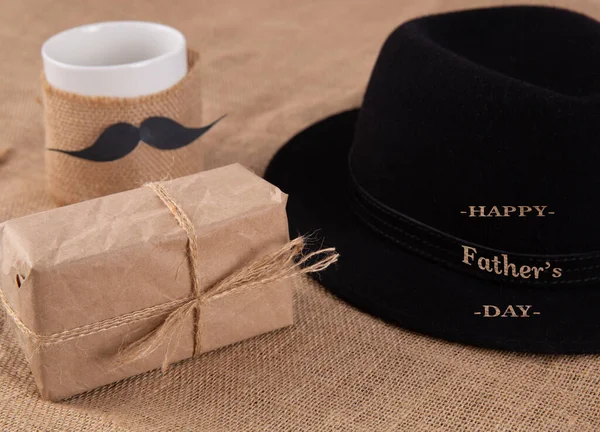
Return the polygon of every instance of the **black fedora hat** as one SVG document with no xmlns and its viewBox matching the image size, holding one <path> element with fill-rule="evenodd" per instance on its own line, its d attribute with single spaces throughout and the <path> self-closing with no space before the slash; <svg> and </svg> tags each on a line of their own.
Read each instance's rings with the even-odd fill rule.
<svg viewBox="0 0 600 432">
<path fill-rule="evenodd" d="M 339 265 L 321 274 L 318 279 L 327 289 L 360 309 L 400 326 L 453 341 L 494 348 L 543 353 L 600 353 L 600 23 L 571 11 L 544 7 L 509 7 L 473 10 L 423 17 L 403 24 L 389 36 L 378 57 L 360 109 L 340 113 L 311 126 L 290 140 L 273 158 L 264 176 L 290 195 L 288 210 L 291 235 L 317 231 L 327 245 L 335 245 L 341 255 Z"/>
</svg>

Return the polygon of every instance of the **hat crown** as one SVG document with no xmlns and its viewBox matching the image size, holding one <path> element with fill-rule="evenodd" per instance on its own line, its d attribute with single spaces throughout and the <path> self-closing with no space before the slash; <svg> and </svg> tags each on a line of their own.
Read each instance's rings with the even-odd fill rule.
<svg viewBox="0 0 600 432">
<path fill-rule="evenodd" d="M 355 180 L 369 195 L 389 208 L 434 228 L 468 241 L 508 251 L 527 253 L 570 253 L 600 250 L 600 174 L 600 23 L 579 14 L 559 9 L 539 7 L 510 7 L 478 10 L 427 17 L 405 23 L 392 33 L 382 48 L 371 77 L 358 120 L 349 164 Z M 522 216 L 511 207 L 533 207 Z M 542 217 L 534 206 L 545 207 Z"/>
</svg>

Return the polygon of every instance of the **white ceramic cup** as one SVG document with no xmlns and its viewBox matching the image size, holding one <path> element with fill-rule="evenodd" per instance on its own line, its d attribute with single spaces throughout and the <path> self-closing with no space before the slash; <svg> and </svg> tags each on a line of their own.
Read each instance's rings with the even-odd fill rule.
<svg viewBox="0 0 600 432">
<path fill-rule="evenodd" d="M 46 80 L 53 86 L 69 92 L 90 96 L 134 97 L 156 93 L 171 87 L 182 79 L 187 73 L 187 62 L 186 41 L 182 33 L 171 27 L 156 23 L 132 21 L 116 21 L 86 25 L 66 30 L 51 37 L 42 46 L 43 67 Z"/>
</svg>

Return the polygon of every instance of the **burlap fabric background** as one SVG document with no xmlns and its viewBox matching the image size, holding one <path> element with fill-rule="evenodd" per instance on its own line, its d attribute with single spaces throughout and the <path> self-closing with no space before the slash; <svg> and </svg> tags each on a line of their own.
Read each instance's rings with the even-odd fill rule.
<svg viewBox="0 0 600 432">
<path fill-rule="evenodd" d="M 83 96 L 63 91 L 52 86 L 42 76 L 42 90 L 44 106 L 45 143 L 47 148 L 74 151 L 90 147 L 106 128 L 120 122 L 126 122 L 138 126 L 145 119 L 152 116 L 163 116 L 174 120 L 187 127 L 198 127 L 202 126 L 200 66 L 198 53 L 188 50 L 188 74 L 179 82 L 170 88 L 156 94 L 134 98 L 97 97 Z M 203 145 L 198 141 L 176 150 L 163 151 L 144 144 L 138 145 L 134 152 L 116 161 L 96 163 L 52 151 L 46 153 L 47 191 L 58 204 L 69 204 L 135 188 L 146 182 L 189 175 L 203 169 Z"/>
<path fill-rule="evenodd" d="M 174 366 L 166 375 L 154 371 L 58 404 L 40 401 L 23 355 L 6 332 L 0 337 L 0 430 L 17 431 L 247 431 L 372 431 L 481 430 L 600 431 L 600 357 L 540 356 L 496 352 L 450 344 L 392 327 L 357 311 L 332 297 L 315 283 L 301 283 L 296 289 L 296 326 L 241 343 Z M 301 2 L 296 0 L 210 1 L 44 1 L 6 0 L 0 3 L 0 145 L 13 147 L 0 166 L 0 220 L 52 207 L 44 191 L 43 136 L 39 99 L 40 45 L 46 37 L 65 28 L 93 21 L 130 18 L 160 21 L 180 28 L 202 55 L 204 117 L 209 120 L 226 112 L 230 115 L 204 138 L 208 168 L 238 161 L 261 173 L 274 151 L 298 130 L 331 113 L 358 105 L 382 41 L 402 21 L 421 14 L 490 3 L 479 1 L 386 0 Z M 600 3 L 564 0 L 563 4 L 600 18 Z"/>
</svg>

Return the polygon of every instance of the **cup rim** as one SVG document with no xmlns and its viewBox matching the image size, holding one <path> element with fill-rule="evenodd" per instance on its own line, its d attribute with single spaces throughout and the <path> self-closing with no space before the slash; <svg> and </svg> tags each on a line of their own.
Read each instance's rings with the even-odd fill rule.
<svg viewBox="0 0 600 432">
<path fill-rule="evenodd" d="M 65 69 L 76 70 L 114 70 L 124 68 L 131 68 L 144 67 L 150 64 L 170 58 L 179 54 L 186 46 L 186 39 L 182 32 L 170 26 L 160 23 L 145 21 L 125 20 L 123 21 L 106 21 L 81 25 L 67 29 L 55 34 L 47 39 L 43 44 L 41 48 L 41 54 L 43 59 Z M 75 33 L 93 27 L 105 27 L 124 26 L 122 25 L 135 27 L 158 28 L 163 31 L 171 32 L 181 43 L 179 47 L 154 57 L 143 60 L 132 62 L 110 65 L 78 65 L 61 61 L 50 55 L 48 51 L 50 44 L 70 33 Z"/>
</svg>

